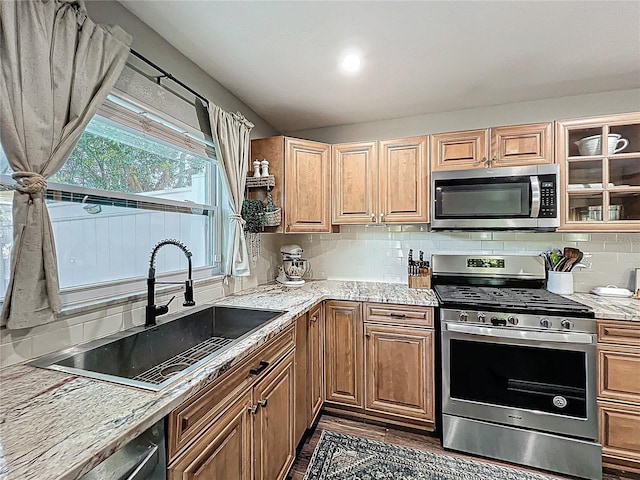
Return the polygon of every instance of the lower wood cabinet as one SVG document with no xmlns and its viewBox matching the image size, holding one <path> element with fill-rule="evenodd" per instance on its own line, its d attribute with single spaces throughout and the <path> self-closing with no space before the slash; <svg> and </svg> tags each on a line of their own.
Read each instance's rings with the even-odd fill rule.
<svg viewBox="0 0 640 480">
<path fill-rule="evenodd" d="M 255 414 L 254 419 L 254 446 L 255 480 L 279 480 L 285 478 L 295 458 L 295 451 L 297 443 L 294 439 L 294 417 L 295 413 L 294 404 L 294 353 L 292 352 L 270 373 L 263 378 L 256 386 L 253 393 Z"/>
<path fill-rule="evenodd" d="M 434 403 L 435 399 L 434 374 L 434 332 L 432 327 L 433 309 L 429 307 L 336 301 L 328 301 L 325 306 L 325 400 L 329 410 L 344 410 L 362 417 L 373 417 L 388 422 L 409 425 L 426 430 L 433 430 L 435 423 Z"/>
<path fill-rule="evenodd" d="M 307 327 L 307 373 L 306 377 L 307 385 L 307 427 L 311 427 L 320 413 L 323 404 L 324 370 L 323 358 L 324 346 L 324 319 L 322 313 L 322 304 L 319 304 L 310 310 L 307 317 L 308 321 Z"/>
<path fill-rule="evenodd" d="M 363 407 L 363 328 L 361 303 L 346 301 L 330 301 L 325 304 L 325 396 L 326 402 L 341 405 Z"/>
<path fill-rule="evenodd" d="M 433 368 L 434 332 L 429 330 L 396 326 L 384 326 L 373 324 L 365 324 L 365 362 L 364 366 L 366 390 L 365 397 L 365 409 L 369 411 L 426 421 L 434 422 L 434 395 Z"/>
<path fill-rule="evenodd" d="M 598 321 L 598 401 L 599 439 L 603 449 L 603 465 L 610 467 L 640 472 L 640 324 L 621 321 Z"/>
<path fill-rule="evenodd" d="M 252 403 L 251 392 L 247 392 L 229 407 L 223 415 L 208 429 L 194 446 L 190 449 L 168 468 L 168 480 L 251 480 L 252 476 L 251 459 L 252 440 L 251 429 L 251 416 L 250 411 Z"/>
<path fill-rule="evenodd" d="M 295 413 L 295 327 L 290 327 L 199 395 L 187 401 L 169 415 L 168 450 L 168 480 L 281 480 L 285 478 L 295 458 L 296 441 L 294 437 Z"/>
</svg>

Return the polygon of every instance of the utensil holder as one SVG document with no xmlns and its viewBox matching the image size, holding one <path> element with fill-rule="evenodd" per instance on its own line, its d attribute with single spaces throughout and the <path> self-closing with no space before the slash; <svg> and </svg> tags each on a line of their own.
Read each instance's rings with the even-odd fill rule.
<svg viewBox="0 0 640 480">
<path fill-rule="evenodd" d="M 573 272 L 565 272 L 549 271 L 548 273 L 547 290 L 553 293 L 566 295 L 567 294 L 574 294 L 573 283 Z"/>
</svg>

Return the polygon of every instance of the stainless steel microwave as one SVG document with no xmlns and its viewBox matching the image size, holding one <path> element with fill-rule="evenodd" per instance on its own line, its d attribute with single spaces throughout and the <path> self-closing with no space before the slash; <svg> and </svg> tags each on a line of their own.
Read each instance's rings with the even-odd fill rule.
<svg viewBox="0 0 640 480">
<path fill-rule="evenodd" d="M 521 229 L 552 230 L 559 226 L 559 165 L 541 165 L 433 172 L 431 182 L 432 221 L 431 228 L 435 230 L 482 229 Z"/>
</svg>

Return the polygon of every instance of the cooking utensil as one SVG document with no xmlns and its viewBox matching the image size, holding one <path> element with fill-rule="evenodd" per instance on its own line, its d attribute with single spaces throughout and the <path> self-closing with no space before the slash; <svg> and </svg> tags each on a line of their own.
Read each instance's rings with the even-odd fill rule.
<svg viewBox="0 0 640 480">
<path fill-rule="evenodd" d="M 583 252 L 580 251 L 578 256 L 569 266 L 567 271 L 572 271 L 575 266 L 582 265 L 580 262 L 582 259 L 584 255 L 583 256 Z"/>
<path fill-rule="evenodd" d="M 564 260 L 561 265 L 556 267 L 556 271 L 561 271 L 566 272 L 570 269 L 572 264 L 576 262 L 578 257 L 580 253 L 579 249 L 571 247 L 564 247 L 563 254 Z"/>
</svg>

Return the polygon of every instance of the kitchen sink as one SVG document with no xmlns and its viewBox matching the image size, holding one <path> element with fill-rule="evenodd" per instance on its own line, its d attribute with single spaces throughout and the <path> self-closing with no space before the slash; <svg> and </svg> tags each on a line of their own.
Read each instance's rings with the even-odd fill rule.
<svg viewBox="0 0 640 480">
<path fill-rule="evenodd" d="M 155 391 L 159 391 L 231 347 L 266 324 L 282 315 L 283 311 L 216 306 L 210 306 L 152 327 L 137 327 L 88 343 L 43 356 L 29 363 L 35 366 L 52 369 Z"/>
</svg>

